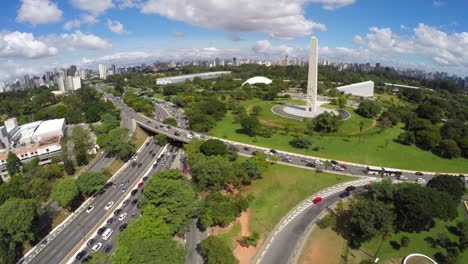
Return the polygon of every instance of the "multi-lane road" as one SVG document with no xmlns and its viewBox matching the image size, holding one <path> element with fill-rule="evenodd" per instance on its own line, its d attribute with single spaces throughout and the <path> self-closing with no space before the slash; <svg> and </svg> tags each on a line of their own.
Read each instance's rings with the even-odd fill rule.
<svg viewBox="0 0 468 264">
<path fill-rule="evenodd" d="M 75 211 L 76 217 L 62 230 L 52 238 L 46 239 L 42 242 L 43 244 L 42 249 L 31 252 L 23 259 L 23 263 L 35 263 L 42 264 L 59 263 L 63 262 L 65 258 L 75 253 L 74 251 L 79 243 L 89 239 L 90 232 L 94 231 L 95 227 L 102 221 L 107 212 L 104 208 L 109 201 L 114 201 L 114 205 L 108 211 L 114 211 L 117 207 L 122 197 L 131 191 L 130 187 L 136 184 L 139 176 L 144 174 L 148 170 L 155 170 L 160 167 L 153 168 L 154 161 L 161 149 L 154 141 L 150 139 L 147 144 L 142 147 L 138 154 L 138 158 L 134 161 L 129 161 L 121 171 L 113 177 L 112 181 L 118 185 L 114 187 L 107 188 L 105 192 L 101 194 L 91 198 L 85 207 L 93 206 L 92 212 L 87 213 L 85 208 L 81 207 Z M 128 181 L 123 187 L 119 183 Z"/>
</svg>

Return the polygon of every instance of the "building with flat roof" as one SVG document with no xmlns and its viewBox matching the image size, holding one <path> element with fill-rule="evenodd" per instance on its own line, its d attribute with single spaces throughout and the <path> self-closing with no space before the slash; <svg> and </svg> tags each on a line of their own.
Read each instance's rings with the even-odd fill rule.
<svg viewBox="0 0 468 264">
<path fill-rule="evenodd" d="M 7 119 L 4 126 L 0 126 L 0 175 L 4 181 L 9 181 L 9 176 L 6 170 L 7 156 L 10 151 L 17 155 L 21 162 L 28 162 L 33 158 L 38 157 L 41 164 L 50 162 L 50 158 L 61 153 L 61 149 L 60 140 L 64 137 L 66 124 L 64 118 L 60 119 L 55 119 L 43 121 L 38 121 L 18 126 L 16 118 Z"/>
<path fill-rule="evenodd" d="M 181 83 L 186 81 L 187 80 L 193 81 L 193 79 L 197 78 L 197 77 L 201 79 L 213 79 L 218 78 L 224 75 L 231 74 L 231 71 L 218 71 L 214 72 L 208 72 L 192 74 L 183 75 L 167 77 L 159 78 L 156 79 L 156 84 L 159 85 L 164 85 L 176 83 Z"/>
</svg>

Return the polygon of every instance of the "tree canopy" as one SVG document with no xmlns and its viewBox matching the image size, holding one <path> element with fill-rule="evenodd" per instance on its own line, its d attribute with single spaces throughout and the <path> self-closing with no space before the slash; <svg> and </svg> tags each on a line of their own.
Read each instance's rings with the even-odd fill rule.
<svg viewBox="0 0 468 264">
<path fill-rule="evenodd" d="M 227 147 L 221 140 L 215 139 L 210 139 L 203 142 L 200 147 L 200 150 L 204 155 L 209 156 L 216 156 L 214 155 L 225 156 L 227 153 Z"/>
<path fill-rule="evenodd" d="M 198 246 L 198 250 L 202 256 L 206 264 L 234 264 L 238 263 L 238 261 L 233 254 L 229 246 L 226 242 L 218 237 L 214 236 L 210 236 L 202 241 Z"/>
<path fill-rule="evenodd" d="M 121 160 L 125 161 L 129 159 L 135 152 L 135 146 L 132 142 L 130 137 L 128 133 L 128 129 L 124 128 L 116 128 L 111 130 L 110 130 L 107 136 L 104 140 L 103 145 L 104 149 L 110 154 Z"/>
<path fill-rule="evenodd" d="M 57 182 L 53 188 L 51 194 L 51 198 L 55 201 L 61 206 L 66 208 L 71 209 L 73 205 L 73 203 L 77 198 L 79 196 L 79 192 L 78 188 L 74 179 L 70 178 L 66 178 Z"/>
<path fill-rule="evenodd" d="M 76 183 L 77 186 L 79 191 L 82 195 L 90 195 L 99 190 L 103 187 L 107 180 L 107 179 L 108 178 L 101 173 L 88 171 L 90 172 L 85 172 L 83 173 L 77 178 Z"/>
<path fill-rule="evenodd" d="M 461 177 L 452 176 L 448 175 L 438 175 L 429 180 L 427 184 L 427 187 L 446 193 L 450 195 L 457 201 L 462 197 L 465 191 L 465 184 Z"/>
</svg>

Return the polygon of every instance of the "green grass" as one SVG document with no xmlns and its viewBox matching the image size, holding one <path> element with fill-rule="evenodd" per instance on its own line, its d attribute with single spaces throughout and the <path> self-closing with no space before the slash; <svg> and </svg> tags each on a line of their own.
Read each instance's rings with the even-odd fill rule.
<svg viewBox="0 0 468 264">
<path fill-rule="evenodd" d="M 376 256 L 383 260 L 397 257 L 402 258 L 411 253 L 421 253 L 433 258 L 435 253 L 440 252 L 447 254 L 443 248 L 432 248 L 424 239 L 427 237 L 437 238 L 437 234 L 441 233 L 445 233 L 452 241 L 457 242 L 458 238 L 453 234 L 449 232 L 447 228 L 450 226 L 455 226 L 458 221 L 463 221 L 464 217 L 463 207 L 459 206 L 458 211 L 458 217 L 452 221 L 443 221 L 437 220 L 435 227 L 428 231 L 413 233 L 401 232 L 394 235 L 390 238 L 384 241 L 380 238 L 376 238 L 362 245 L 362 249 L 368 252 L 376 253 L 380 244 L 383 243 Z M 398 250 L 393 249 L 389 242 L 393 240 L 400 243 L 402 236 L 407 236 L 410 240 L 409 246 Z M 460 256 L 458 263 L 468 263 L 468 252 L 465 252 L 465 254 Z"/>
<path fill-rule="evenodd" d="M 233 239 L 239 235 L 241 231 L 241 227 L 240 223 L 236 222 L 235 222 L 232 227 L 229 231 L 223 234 L 218 235 L 218 237 L 224 241 L 230 246 L 231 250 L 234 250 Z"/>
<path fill-rule="evenodd" d="M 279 164 L 275 164 L 268 168 L 263 175 L 263 179 L 255 181 L 249 188 L 254 198 L 251 204 L 251 213 L 249 217 L 249 227 L 250 231 L 257 231 L 265 237 L 286 214 L 300 202 L 316 192 L 329 186 L 354 179 L 353 177 L 323 173 L 317 173 L 313 170 L 303 169 Z"/>
<path fill-rule="evenodd" d="M 359 136 L 357 135 L 342 136 L 334 135 L 323 136 L 317 135 L 309 136 L 313 143 L 311 149 L 298 149 L 289 145 L 289 141 L 293 140 L 293 133 L 285 134 L 281 132 L 274 133 L 271 138 L 255 137 L 250 137 L 244 134 L 237 133 L 236 131 L 241 129 L 240 124 L 234 124 L 234 117 L 229 111 L 223 120 L 217 123 L 216 127 L 209 131 L 211 135 L 224 138 L 231 140 L 280 150 L 326 158 L 379 166 L 390 167 L 413 170 L 460 173 L 468 173 L 468 163 L 467 159 L 460 158 L 451 160 L 441 158 L 428 151 L 421 150 L 415 146 L 404 146 L 393 141 L 402 131 L 400 127 L 387 128 L 383 130 L 377 127 L 369 129 L 363 133 L 360 144 L 358 144 Z M 304 128 L 303 122 L 291 120 L 274 115 L 270 110 L 270 102 L 259 101 L 258 105 L 262 106 L 261 119 L 268 120 L 270 126 L 282 126 L 287 125 L 291 130 Z M 351 127 L 355 127 L 359 130 L 359 119 L 354 120 L 350 119 L 345 122 L 343 129 L 351 131 Z M 313 150 L 314 147 L 319 147 L 318 151 Z M 359 117 L 355 113 L 353 116 Z"/>
</svg>

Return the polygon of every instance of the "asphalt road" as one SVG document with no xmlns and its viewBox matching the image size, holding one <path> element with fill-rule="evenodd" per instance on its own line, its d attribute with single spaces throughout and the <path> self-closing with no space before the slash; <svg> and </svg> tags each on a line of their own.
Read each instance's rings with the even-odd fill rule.
<svg viewBox="0 0 468 264">
<path fill-rule="evenodd" d="M 287 225 L 280 231 L 278 232 L 265 251 L 263 256 L 257 263 L 273 264 L 278 263 L 284 264 L 291 263 L 297 253 L 301 253 L 296 251 L 305 233 L 309 226 L 317 221 L 320 213 L 336 202 L 341 199 L 339 196 L 342 192 L 338 192 L 323 199 L 319 204 L 310 206 L 298 215 Z M 362 192 L 363 188 L 359 188 L 352 192 Z"/>
<path fill-rule="evenodd" d="M 137 204 L 132 204 L 131 201 L 136 199 L 136 200 L 140 201 L 143 194 L 139 191 L 133 196 L 127 194 L 124 200 L 129 200 L 125 206 L 121 206 L 118 208 L 122 208 L 122 212 L 118 215 L 114 215 L 107 219 L 114 218 L 115 221 L 110 224 L 105 224 L 101 225 L 112 229 L 113 233 L 107 241 L 103 239 L 100 235 L 95 234 L 86 241 L 79 241 L 83 244 L 77 252 L 84 250 L 86 254 L 83 259 L 89 256 L 92 257 L 92 253 L 91 248 L 98 243 L 102 244 L 101 250 L 107 247 L 110 247 L 110 251 L 107 253 L 110 253 L 115 249 L 116 239 L 119 232 L 119 227 L 124 224 L 128 224 L 141 215 L 140 211 Z M 158 171 L 170 168 L 171 164 L 173 163 L 176 156 L 175 155 L 167 156 L 166 153 L 174 153 L 178 150 L 174 146 L 170 146 L 161 158 L 160 162 L 156 163 L 157 167 L 151 167 L 151 170 L 147 174 L 148 180 L 144 181 L 146 183 L 152 175 Z M 122 221 L 118 220 L 120 214 L 127 213 L 127 215 Z M 94 239 L 94 243 L 90 247 L 86 244 L 91 238 Z M 75 259 L 76 253 L 73 257 L 73 261 L 68 263 L 81 263 L 82 260 L 79 261 Z M 101 207 L 99 210 L 103 210 Z"/>
<path fill-rule="evenodd" d="M 192 224 L 189 231 L 186 235 L 185 237 L 186 241 L 187 253 L 185 264 L 200 264 L 204 262 L 196 249 L 198 244 L 207 237 L 208 237 L 208 231 L 206 230 L 204 231 L 198 228 L 197 224 L 197 219 L 193 219 Z"/>
<path fill-rule="evenodd" d="M 104 96 L 109 99 L 124 113 L 132 118 L 142 126 L 151 131 L 164 134 L 179 141 L 188 142 L 194 138 L 205 140 L 213 137 L 178 127 L 174 127 L 166 125 L 158 121 L 141 115 L 136 112 L 125 104 L 122 99 L 111 94 L 103 92 Z M 296 166 L 307 167 L 308 162 L 315 160 L 301 155 L 300 155 L 278 151 L 277 156 L 282 157 L 287 156 L 287 159 L 283 158 L 279 158 L 281 162 L 287 165 L 292 165 Z M 347 164 L 347 169 L 340 171 L 333 171 L 338 174 L 343 173 L 357 176 L 380 177 L 394 179 L 394 176 L 371 175 L 366 173 L 364 167 L 342 162 L 343 164 Z M 258 151 L 264 152 L 269 151 L 269 149 L 236 142 L 234 142 L 219 138 L 221 140 L 228 144 L 236 147 L 241 155 L 252 155 L 253 152 Z M 416 181 L 417 178 L 423 178 L 426 182 L 436 175 L 433 173 L 426 173 L 422 176 L 418 176 L 411 172 L 403 172 L 402 175 L 407 177 L 407 181 Z M 317 168 L 324 169 L 323 165 L 318 165 Z M 317 159 L 324 161 L 327 159 Z M 274 154 L 269 154 L 270 156 Z"/>
<path fill-rule="evenodd" d="M 94 198 L 90 205 L 95 207 L 89 214 L 85 210 L 81 213 L 45 247 L 32 259 L 30 263 L 46 264 L 55 263 L 60 263 L 75 247 L 95 226 L 107 212 L 103 209 L 108 201 L 117 201 L 124 194 L 121 189 L 120 185 L 116 188 L 110 188 L 102 194 Z M 126 186 L 131 185 L 136 182 L 137 176 L 142 175 L 149 165 L 153 164 L 153 160 L 156 153 L 160 148 L 152 139 L 150 144 L 143 147 L 136 162 L 136 166 L 129 165 L 118 174 L 114 180 L 115 184 L 123 181 L 130 180 Z M 114 204 L 110 210 L 115 210 L 118 204 Z"/>
</svg>

